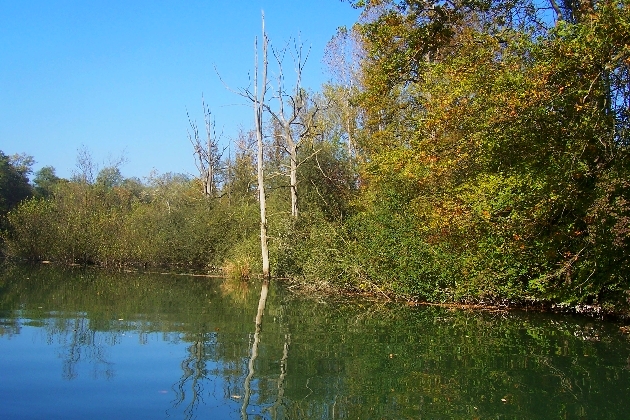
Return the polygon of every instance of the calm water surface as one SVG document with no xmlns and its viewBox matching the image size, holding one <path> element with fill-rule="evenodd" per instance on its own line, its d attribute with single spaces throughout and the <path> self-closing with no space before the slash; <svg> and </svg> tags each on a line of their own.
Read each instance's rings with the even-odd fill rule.
<svg viewBox="0 0 630 420">
<path fill-rule="evenodd" d="M 630 339 L 619 332 L 619 324 L 566 316 L 520 313 L 481 313 L 353 300 L 297 298 L 272 282 L 265 299 L 260 282 L 244 284 L 215 279 L 155 274 L 109 274 L 94 270 L 0 267 L 0 419 L 465 419 L 630 419 Z"/>
</svg>

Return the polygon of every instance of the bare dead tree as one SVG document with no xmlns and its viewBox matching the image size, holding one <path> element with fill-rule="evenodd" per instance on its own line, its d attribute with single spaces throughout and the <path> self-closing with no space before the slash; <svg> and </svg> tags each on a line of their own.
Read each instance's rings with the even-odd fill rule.
<svg viewBox="0 0 630 420">
<path fill-rule="evenodd" d="M 219 136 L 217 136 L 215 126 L 215 121 L 210 110 L 202 96 L 202 104 L 204 117 L 206 136 L 205 141 L 201 138 L 197 124 L 193 121 L 188 113 L 187 114 L 191 130 L 188 133 L 188 137 L 193 147 L 196 166 L 199 172 L 202 185 L 203 194 L 208 197 L 212 197 L 216 196 L 217 190 L 217 178 L 220 170 L 221 160 L 224 153 L 227 147 L 219 151 Z"/>
<path fill-rule="evenodd" d="M 297 170 L 302 162 L 298 161 L 298 153 L 305 140 L 311 137 L 316 127 L 316 117 L 320 106 L 315 102 L 311 101 L 306 92 L 302 87 L 302 73 L 308 58 L 308 52 L 304 56 L 302 44 L 298 45 L 294 41 L 293 60 L 295 65 L 296 77 L 295 83 L 291 91 L 286 89 L 283 67 L 284 56 L 287 51 L 287 47 L 280 50 L 272 50 L 278 66 L 278 71 L 276 91 L 277 109 L 274 109 L 266 103 L 265 108 L 279 127 L 279 133 L 284 142 L 284 147 L 289 157 L 289 172 L 291 204 L 291 214 L 294 219 L 298 219 L 298 189 Z"/>
<path fill-rule="evenodd" d="M 354 133 L 357 129 L 359 117 L 359 109 L 353 102 L 352 98 L 360 91 L 360 75 L 361 69 L 360 64 L 364 57 L 364 49 L 360 37 L 354 28 L 341 27 L 327 45 L 324 60 L 332 77 L 333 84 L 328 94 L 337 107 L 347 138 L 347 148 L 349 156 L 353 156 L 356 149 L 356 142 Z M 365 15 L 362 19 L 368 19 Z"/>
<path fill-rule="evenodd" d="M 263 133 L 263 115 L 267 85 L 268 49 L 268 38 L 264 28 L 264 11 L 262 14 L 262 41 L 263 45 L 262 70 L 262 80 L 260 86 L 260 93 L 258 89 L 258 44 L 256 38 L 255 45 L 254 99 L 253 103 L 255 116 L 255 124 L 257 143 L 257 175 L 259 195 L 260 213 L 260 224 L 261 230 L 260 234 L 263 265 L 263 278 L 268 279 L 270 275 L 266 211 L 266 200 L 264 182 L 264 175 L 263 158 L 264 154 L 263 143 L 264 138 Z"/>
<path fill-rule="evenodd" d="M 84 144 L 77 151 L 76 165 L 77 169 L 73 176 L 74 179 L 82 183 L 89 184 L 93 184 L 95 176 L 95 172 L 98 170 L 91 153 Z"/>
</svg>

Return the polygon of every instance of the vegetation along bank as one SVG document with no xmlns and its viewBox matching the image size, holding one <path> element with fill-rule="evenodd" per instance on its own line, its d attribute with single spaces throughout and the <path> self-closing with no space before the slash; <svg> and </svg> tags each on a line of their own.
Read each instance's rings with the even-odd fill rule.
<svg viewBox="0 0 630 420">
<path fill-rule="evenodd" d="M 75 177 L 60 180 L 50 166 L 37 171 L 29 184 L 32 157 L 0 155 L 0 202 L 3 254 L 14 258 L 119 266 L 135 264 L 224 269 L 245 277 L 261 272 L 261 230 L 258 167 L 261 163 L 271 275 L 348 290 L 362 290 L 430 302 L 542 302 L 567 307 L 594 307 L 604 312 L 629 313 L 630 301 L 630 8 L 627 0 L 582 2 L 460 1 L 373 0 L 349 2 L 364 12 L 353 28 L 341 28 L 328 45 L 327 58 L 332 80 L 317 91 L 308 91 L 299 86 L 281 86 L 284 107 L 277 98 L 249 96 L 252 101 L 261 100 L 262 127 L 230 139 L 236 151 L 227 156 L 210 130 L 201 136 L 192 120 L 190 138 L 196 154 L 200 177 L 166 174 L 149 176 L 145 180 L 124 178 L 116 165 L 104 168 L 92 177 L 89 155 L 82 154 Z"/>
</svg>

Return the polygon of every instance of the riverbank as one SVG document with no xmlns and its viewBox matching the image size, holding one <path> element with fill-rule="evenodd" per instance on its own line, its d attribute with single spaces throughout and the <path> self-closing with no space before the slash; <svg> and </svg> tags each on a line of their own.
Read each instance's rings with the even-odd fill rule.
<svg viewBox="0 0 630 420">
<path fill-rule="evenodd" d="M 547 313 L 570 314 L 603 320 L 611 320 L 630 321 L 630 290 L 626 302 L 619 302 L 615 305 L 610 302 L 603 304 L 586 304 L 582 303 L 572 304 L 546 300 L 526 299 L 515 300 L 483 298 L 477 299 L 432 301 L 419 299 L 380 288 L 377 284 L 364 283 L 359 287 L 348 283 L 342 284 L 320 279 L 307 279 L 303 277 L 272 277 L 271 281 L 281 282 L 292 294 L 317 298 L 359 298 L 382 302 L 404 303 L 409 306 L 432 306 L 473 311 L 494 312 L 525 311 Z M 143 274 L 211 278 L 230 278 L 237 282 L 254 283 L 262 280 L 261 275 L 248 270 L 246 276 L 241 272 L 218 267 L 206 268 L 193 268 L 182 266 L 150 266 L 143 264 L 131 264 L 115 267 L 80 264 L 69 264 L 45 260 L 36 262 L 2 258 L 0 265 L 4 264 L 54 266 L 64 268 L 86 268 L 116 273 Z"/>
<path fill-rule="evenodd" d="M 560 303 L 549 301 L 529 299 L 516 300 L 500 299 L 469 299 L 465 301 L 435 301 L 419 300 L 412 297 L 397 294 L 393 292 L 387 292 L 375 285 L 361 289 L 354 287 L 341 287 L 327 281 L 307 281 L 303 279 L 282 278 L 278 279 L 288 285 L 288 289 L 295 293 L 307 296 L 317 296 L 326 297 L 342 295 L 346 297 L 358 296 L 380 301 L 402 302 L 410 306 L 431 306 L 467 310 L 491 312 L 524 311 L 542 312 L 578 315 L 598 319 L 630 321 L 630 293 L 625 305 L 621 304 L 614 306 L 609 303 L 604 305 L 590 304 L 574 304 Z"/>
</svg>

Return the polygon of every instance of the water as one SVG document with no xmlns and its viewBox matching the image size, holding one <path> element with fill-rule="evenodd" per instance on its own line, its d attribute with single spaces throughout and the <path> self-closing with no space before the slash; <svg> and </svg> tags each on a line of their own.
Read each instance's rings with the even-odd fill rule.
<svg viewBox="0 0 630 420">
<path fill-rule="evenodd" d="M 3 267 L 0 278 L 0 419 L 202 419 L 627 419 L 630 399 L 630 338 L 619 331 L 619 324 L 566 316 L 517 312 L 474 312 L 371 302 L 364 300 L 295 297 L 273 282 L 263 303 L 260 282 L 240 283 L 207 278 L 152 274 L 108 274 L 100 271 L 12 268 Z"/>
</svg>

